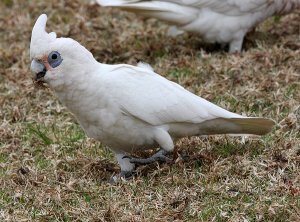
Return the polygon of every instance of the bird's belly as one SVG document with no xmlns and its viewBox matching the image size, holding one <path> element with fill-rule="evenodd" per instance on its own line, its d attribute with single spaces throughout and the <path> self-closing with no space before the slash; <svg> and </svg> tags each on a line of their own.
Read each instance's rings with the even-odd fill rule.
<svg viewBox="0 0 300 222">
<path fill-rule="evenodd" d="M 117 118 L 115 114 L 114 118 L 109 119 L 109 115 L 105 120 L 98 119 L 98 121 L 94 121 L 89 124 L 81 124 L 85 131 L 88 136 L 97 140 L 108 146 L 113 150 L 120 150 L 128 152 L 133 152 L 137 150 L 141 150 L 154 148 L 157 145 L 154 139 L 154 129 L 149 125 L 145 123 L 127 116 L 121 115 Z"/>
<path fill-rule="evenodd" d="M 227 43 L 233 40 L 236 36 L 240 34 L 240 32 L 245 33 L 256 23 L 248 14 L 237 16 L 224 15 L 219 13 L 216 13 L 210 10 L 206 9 L 199 10 L 199 15 L 197 19 L 186 25 L 181 27 L 183 30 L 193 32 L 199 33 L 206 41 L 211 42 Z"/>
</svg>

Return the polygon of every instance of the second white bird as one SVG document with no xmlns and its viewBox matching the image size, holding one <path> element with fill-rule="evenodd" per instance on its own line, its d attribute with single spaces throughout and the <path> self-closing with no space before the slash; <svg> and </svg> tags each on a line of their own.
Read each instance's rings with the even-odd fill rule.
<svg viewBox="0 0 300 222">
<path fill-rule="evenodd" d="M 229 43 L 229 52 L 241 52 L 243 41 L 245 35 L 258 24 L 271 16 L 285 14 L 290 12 L 294 9 L 300 7 L 300 0 L 213 0 L 96 0 L 96 2 L 103 6 L 108 6 L 115 7 L 141 14 L 147 17 L 152 17 L 157 18 L 175 25 L 169 32 L 172 35 L 186 31 L 198 33 L 208 42 L 218 42 L 222 44 Z"/>
</svg>

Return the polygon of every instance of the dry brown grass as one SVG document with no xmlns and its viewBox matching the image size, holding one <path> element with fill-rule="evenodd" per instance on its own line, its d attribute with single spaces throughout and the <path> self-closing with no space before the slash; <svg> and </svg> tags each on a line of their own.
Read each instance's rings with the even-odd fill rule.
<svg viewBox="0 0 300 222">
<path fill-rule="evenodd" d="M 232 56 L 203 43 L 197 35 L 186 34 L 174 39 L 166 36 L 165 32 L 167 28 L 165 24 L 152 19 L 146 21 L 131 14 L 87 4 L 82 1 L 43 1 L 0 0 L 0 7 L 0 143 L 0 221 L 215 221 L 300 221 L 300 139 L 299 124 L 300 110 L 299 106 L 300 96 L 300 11 L 279 19 L 270 19 L 260 26 L 255 34 L 248 36 L 245 46 L 246 50 L 241 56 Z M 232 111 L 249 115 L 270 117 L 278 123 L 273 132 L 266 136 L 241 143 L 239 139 L 221 136 L 215 137 L 184 139 L 177 144 L 176 161 L 173 165 L 154 165 L 140 168 L 137 175 L 133 180 L 114 185 L 105 182 L 118 168 L 112 154 L 98 142 L 88 139 L 68 111 L 62 106 L 48 89 L 35 88 L 31 81 L 29 53 L 30 34 L 34 21 L 43 11 L 49 15 L 48 31 L 55 31 L 60 35 L 72 37 L 87 47 L 99 61 L 107 63 L 135 63 L 137 59 L 149 62 L 158 73 L 179 83 L 195 93 Z"/>
</svg>

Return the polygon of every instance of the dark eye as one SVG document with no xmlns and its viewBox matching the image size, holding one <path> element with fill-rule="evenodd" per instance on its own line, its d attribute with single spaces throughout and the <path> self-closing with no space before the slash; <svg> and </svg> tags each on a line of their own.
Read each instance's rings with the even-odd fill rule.
<svg viewBox="0 0 300 222">
<path fill-rule="evenodd" d="M 58 55 L 56 54 L 52 54 L 51 58 L 53 59 L 51 60 L 54 60 L 58 58 Z"/>
<path fill-rule="evenodd" d="M 48 62 L 52 68 L 54 68 L 60 65 L 63 60 L 61 57 L 61 55 L 56 51 L 51 52 L 48 56 Z"/>
</svg>

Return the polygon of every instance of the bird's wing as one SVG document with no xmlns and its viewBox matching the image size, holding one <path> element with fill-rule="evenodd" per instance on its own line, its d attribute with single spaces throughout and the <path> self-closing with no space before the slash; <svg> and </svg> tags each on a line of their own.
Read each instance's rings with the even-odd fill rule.
<svg viewBox="0 0 300 222">
<path fill-rule="evenodd" d="M 186 11 L 189 8 L 199 9 L 203 9 L 205 8 L 215 12 L 228 15 L 237 16 L 241 15 L 245 13 L 250 13 L 260 11 L 264 9 L 269 5 L 274 3 L 274 0 L 249 0 L 245 1 L 239 0 L 151 0 L 106 0 L 96 0 L 100 5 L 107 6 L 111 6 L 125 8 L 132 8 L 138 10 L 149 10 L 158 11 L 161 7 L 161 11 L 165 11 L 165 6 L 169 7 L 171 11 L 171 7 L 180 6 L 185 7 Z"/>
<path fill-rule="evenodd" d="M 275 1 L 271 0 L 249 0 L 245 1 L 237 0 L 173 0 L 161 0 L 163 1 L 176 3 L 182 5 L 194 7 L 201 9 L 202 8 L 208 8 L 212 10 L 213 11 L 225 14 L 236 15 L 247 12 L 249 13 L 258 11 L 264 8 L 271 3 Z"/>
<path fill-rule="evenodd" d="M 114 65 L 112 69 L 103 76 L 103 83 L 106 87 L 106 92 L 110 94 L 114 101 L 122 110 L 124 114 L 129 115 L 152 125 L 159 125 L 171 123 L 200 123 L 204 121 L 220 117 L 227 118 L 241 117 L 241 116 L 225 110 L 189 92 L 179 85 L 160 76 L 149 69 L 126 65 Z"/>
</svg>

